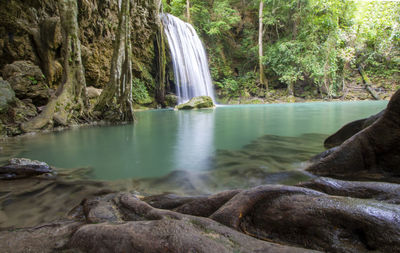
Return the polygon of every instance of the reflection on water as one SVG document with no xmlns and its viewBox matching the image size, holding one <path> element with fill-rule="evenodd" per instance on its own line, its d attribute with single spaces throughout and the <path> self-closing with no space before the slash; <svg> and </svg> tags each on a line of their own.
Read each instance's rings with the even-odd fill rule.
<svg viewBox="0 0 400 253">
<path fill-rule="evenodd" d="M 377 113 L 386 106 L 386 102 L 352 102 L 348 103 L 321 103 L 270 105 L 233 106 L 219 107 L 214 110 L 182 111 L 160 110 L 137 113 L 138 123 L 131 125 L 80 129 L 21 138 L 13 138 L 1 141 L 0 159 L 12 157 L 24 157 L 45 161 L 54 166 L 64 168 L 93 168 L 91 169 L 59 171 L 61 176 L 56 180 L 22 180 L 2 182 L 0 186 L 0 227 L 17 226 L 31 226 L 58 218 L 86 197 L 113 191 L 137 191 L 141 194 L 155 194 L 165 192 L 172 192 L 183 194 L 198 194 L 211 193 L 233 188 L 245 188 L 262 184 L 275 183 L 292 185 L 307 179 L 311 176 L 302 170 L 303 163 L 316 154 L 323 151 L 323 140 L 345 123 Z M 119 179 L 121 180 L 100 182 L 86 180 L 86 178 L 97 179 Z"/>
<path fill-rule="evenodd" d="M 240 149 L 251 142 L 265 135 L 296 137 L 306 133 L 331 134 L 347 122 L 369 116 L 378 112 L 386 106 L 386 101 L 365 101 L 363 102 L 287 104 L 232 106 L 225 106 L 210 110 L 185 111 L 157 110 L 137 113 L 138 122 L 131 125 L 88 128 L 39 135 L 26 138 L 17 138 L 0 144 L 3 148 L 0 152 L 0 159 L 12 157 L 25 157 L 44 161 L 56 167 L 67 168 L 89 167 L 93 168 L 92 178 L 111 180 L 115 179 L 161 177 L 177 170 L 193 172 L 207 170 L 215 167 L 215 163 L 220 157 L 217 150 L 225 150 L 232 151 Z M 284 154 L 281 160 L 285 160 Z"/>
<path fill-rule="evenodd" d="M 214 144 L 214 119 L 215 115 L 212 109 L 208 110 L 200 110 L 192 112 L 188 111 L 182 111 L 178 112 L 177 143 L 174 150 L 175 152 L 175 161 L 174 168 L 180 170 L 197 171 L 202 170 L 211 166 L 211 158 L 215 151 Z"/>
</svg>

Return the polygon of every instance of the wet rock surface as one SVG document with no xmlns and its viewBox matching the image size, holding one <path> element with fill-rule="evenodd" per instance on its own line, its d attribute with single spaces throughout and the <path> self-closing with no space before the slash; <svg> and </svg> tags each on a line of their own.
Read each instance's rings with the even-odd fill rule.
<svg viewBox="0 0 400 253">
<path fill-rule="evenodd" d="M 28 159 L 24 158 L 11 158 L 9 163 L 0 167 L 0 179 L 7 179 L 7 180 L 23 178 L 32 177 L 40 175 L 47 174 L 55 175 L 56 173 L 49 165 L 43 162 Z"/>
<path fill-rule="evenodd" d="M 0 232 L 0 238 L 8 239 L 7 243 L 1 243 L 3 249 L 21 253 L 26 248 L 48 252 L 55 249 L 76 250 L 84 252 L 191 252 L 310 252 L 317 249 L 326 252 L 400 252 L 400 209 L 398 205 L 372 199 L 365 199 L 339 196 L 301 187 L 276 185 L 264 185 L 245 190 L 237 190 L 227 191 L 212 195 L 195 196 L 163 195 L 142 197 L 129 192 L 120 192 L 86 198 L 69 213 L 68 219 L 28 229 Z M 400 196 L 395 186 L 380 186 L 374 187 L 374 183 L 369 183 L 369 188 L 364 185 L 357 185 L 346 189 L 363 189 L 363 193 L 380 191 L 380 197 L 384 193 L 390 195 L 392 200 Z M 328 185 L 327 179 L 321 182 L 313 181 L 302 186 Z M 38 245 L 37 240 L 41 240 L 45 243 Z"/>
<path fill-rule="evenodd" d="M 380 112 L 367 118 L 362 119 L 351 122 L 345 125 L 335 133 L 328 137 L 324 142 L 325 149 L 326 148 L 332 148 L 340 145 L 345 141 L 357 133 L 371 125 L 383 115 L 385 111 L 384 110 Z"/>
<path fill-rule="evenodd" d="M 213 101 L 212 101 L 211 97 L 207 96 L 199 96 L 191 99 L 187 102 L 176 106 L 176 109 L 181 110 L 202 109 L 200 108 L 210 108 L 214 107 Z"/>
<path fill-rule="evenodd" d="M 306 182 L 300 183 L 298 186 L 304 187 L 312 189 L 332 195 L 341 196 L 345 196 L 363 199 L 374 199 L 376 200 L 394 204 L 400 204 L 400 185 L 398 184 L 377 182 L 368 182 L 346 181 L 329 178 L 320 177 Z"/>
<path fill-rule="evenodd" d="M 338 147 L 332 152 L 311 164 L 307 170 L 316 175 L 331 177 L 348 180 L 368 180 L 400 183 L 400 147 L 398 144 L 400 141 L 400 89 L 393 96 L 383 114 L 373 124 L 357 133 Z"/>
</svg>

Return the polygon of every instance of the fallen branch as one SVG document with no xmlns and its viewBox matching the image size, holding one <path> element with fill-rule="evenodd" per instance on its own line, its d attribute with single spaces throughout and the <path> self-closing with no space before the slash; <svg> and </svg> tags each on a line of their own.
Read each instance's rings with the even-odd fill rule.
<svg viewBox="0 0 400 253">
<path fill-rule="evenodd" d="M 359 65 L 358 68 L 358 70 L 360 74 L 362 77 L 365 88 L 373 97 L 376 100 L 381 100 L 380 95 L 375 92 L 371 86 L 372 86 L 372 84 L 370 80 L 367 75 L 363 69 L 361 65 Z"/>
</svg>

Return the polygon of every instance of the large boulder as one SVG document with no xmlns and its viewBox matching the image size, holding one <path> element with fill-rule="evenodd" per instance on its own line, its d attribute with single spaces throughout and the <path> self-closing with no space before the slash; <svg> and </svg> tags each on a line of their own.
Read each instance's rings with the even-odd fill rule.
<svg viewBox="0 0 400 253">
<path fill-rule="evenodd" d="M 334 150 L 322 156 L 309 166 L 307 170 L 316 175 L 331 177 L 348 180 L 369 180 L 400 183 L 400 117 L 400 89 L 392 97 L 384 113 L 373 124 L 354 135 Z"/>
<path fill-rule="evenodd" d="M 385 110 L 384 110 L 380 112 L 367 118 L 362 119 L 351 122 L 345 125 L 335 133 L 328 137 L 324 142 L 325 149 L 326 148 L 330 148 L 338 146 L 351 137 L 365 128 L 369 126 L 382 116 L 384 114 Z"/>
<path fill-rule="evenodd" d="M 190 196 L 182 196 L 170 194 L 146 197 L 136 195 L 131 192 L 111 192 L 98 193 L 87 197 L 68 213 L 68 221 L 46 224 L 34 228 L 0 231 L 0 246 L 4 252 L 24 252 L 28 249 L 34 252 L 53 252 L 57 250 L 65 250 L 73 252 L 251 252 L 313 252 L 317 250 L 328 252 L 400 252 L 400 219 L 398 186 L 392 184 L 356 183 L 325 179 L 318 179 L 304 184 L 300 187 L 277 185 L 264 185 L 245 190 L 231 190 L 212 195 Z M 71 188 L 68 182 L 59 182 L 57 189 L 63 192 Z M 52 192 L 39 185 L 37 192 Z M 75 193 L 81 187 L 76 184 Z"/>
<path fill-rule="evenodd" d="M 50 97 L 50 90 L 46 84 L 45 77 L 42 72 L 38 66 L 29 61 L 18 61 L 7 65 L 3 68 L 2 72 L 3 78 L 9 82 L 15 93 L 17 98 L 21 100 L 27 99 L 31 99 L 35 106 L 41 106 L 46 105 Z"/>
<path fill-rule="evenodd" d="M 214 105 L 211 97 L 207 96 L 199 96 L 191 99 L 187 102 L 176 106 L 176 109 L 180 110 L 197 109 L 206 108 L 210 108 L 214 107 Z"/>
<path fill-rule="evenodd" d="M 4 81 L 0 76 L 0 113 L 1 113 L 7 110 L 9 106 L 9 104 L 13 102 L 15 99 L 15 94 L 9 83 L 6 81 Z"/>
</svg>

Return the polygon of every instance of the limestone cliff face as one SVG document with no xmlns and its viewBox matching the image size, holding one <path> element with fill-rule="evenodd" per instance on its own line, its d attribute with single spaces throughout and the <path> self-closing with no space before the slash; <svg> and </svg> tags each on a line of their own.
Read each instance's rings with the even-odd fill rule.
<svg viewBox="0 0 400 253">
<path fill-rule="evenodd" d="M 62 41 L 60 19 L 57 0 L 0 0 L 0 74 L 5 81 L 12 83 L 8 79 L 15 78 L 12 74 L 3 77 L 4 69 L 10 69 L 12 64 L 19 61 L 28 66 L 38 66 L 43 74 L 43 79 L 40 83 L 46 86 L 51 90 L 47 94 L 53 94 L 57 89 L 62 81 L 63 60 L 62 55 Z M 104 89 L 109 80 L 111 61 L 113 53 L 113 45 L 116 35 L 116 29 L 118 25 L 118 0 L 77 0 L 79 13 L 78 20 L 80 31 L 79 37 L 81 44 L 82 60 L 85 71 L 86 85 Z M 133 59 L 132 64 L 133 78 L 141 80 L 145 84 L 149 94 L 154 95 L 157 71 L 157 56 L 154 49 L 159 22 L 159 0 L 131 0 L 131 17 L 132 30 L 131 35 Z M 22 116 L 17 120 L 11 116 L 16 112 L 10 112 L 5 116 L 0 115 L 0 124 L 7 125 L 14 125 L 13 130 L 2 134 L 13 135 L 18 134 L 17 126 L 24 121 L 29 120 L 29 116 Z M 40 111 L 40 107 L 44 104 L 36 104 L 31 100 L 24 100 L 17 96 L 18 104 L 24 103 L 31 108 L 36 106 L 36 113 Z M 32 79 L 31 85 L 38 82 L 34 74 L 24 73 L 25 79 Z M 31 97 L 24 93 L 22 97 Z M 11 108 L 16 107 L 14 103 Z"/>
<path fill-rule="evenodd" d="M 0 68 L 19 60 L 28 60 L 41 67 L 50 85 L 57 85 L 61 75 L 60 53 L 61 47 L 61 38 L 59 16 L 57 1 L 53 0 L 31 0 L 27 1 L 19 0 L 6 1 L 0 0 Z M 78 0 L 79 11 L 80 40 L 82 44 L 82 55 L 86 79 L 88 86 L 102 87 L 108 82 L 110 65 L 112 54 L 112 47 L 115 36 L 115 30 L 118 24 L 118 0 Z M 131 36 L 133 48 L 134 63 L 134 76 L 151 82 L 151 75 L 154 71 L 154 47 L 153 43 L 157 29 L 158 0 L 132 0 L 132 32 Z"/>
</svg>

